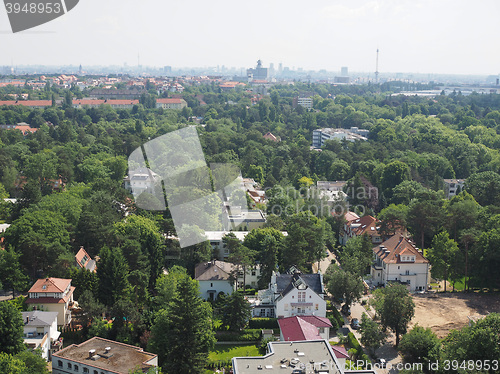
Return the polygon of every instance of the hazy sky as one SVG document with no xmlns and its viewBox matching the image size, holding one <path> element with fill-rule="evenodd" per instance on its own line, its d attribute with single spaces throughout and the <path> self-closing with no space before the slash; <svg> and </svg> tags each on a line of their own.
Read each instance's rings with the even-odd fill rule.
<svg viewBox="0 0 500 374">
<path fill-rule="evenodd" d="M 390 72 L 446 73 L 459 74 L 500 74 L 500 0 L 256 0 L 252 1 L 234 0 L 80 0 L 79 4 L 68 14 L 52 22 L 18 34 L 12 34 L 5 9 L 0 4 L 0 65 L 42 64 L 47 65 L 78 64 L 87 65 L 136 65 L 139 52 L 141 64 L 153 66 L 203 66 L 252 67 L 259 57 L 266 67 L 271 61 L 277 67 L 280 62 L 285 66 L 308 69 L 338 71 L 341 66 L 348 66 L 350 71 L 374 72 L 375 68 L 376 48 L 380 49 L 379 70 Z"/>
</svg>

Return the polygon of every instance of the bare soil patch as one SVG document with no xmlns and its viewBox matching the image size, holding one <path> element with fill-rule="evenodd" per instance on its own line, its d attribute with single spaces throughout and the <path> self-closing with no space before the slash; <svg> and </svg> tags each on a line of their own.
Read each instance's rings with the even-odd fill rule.
<svg viewBox="0 0 500 374">
<path fill-rule="evenodd" d="M 483 316 L 493 312 L 500 312 L 500 294 L 460 293 L 431 293 L 422 295 L 414 295 L 415 309 L 415 315 L 410 324 L 410 328 L 417 324 L 425 328 L 430 327 L 433 332 L 441 339 L 445 336 L 453 329 L 460 329 L 468 324 L 468 316 Z"/>
</svg>

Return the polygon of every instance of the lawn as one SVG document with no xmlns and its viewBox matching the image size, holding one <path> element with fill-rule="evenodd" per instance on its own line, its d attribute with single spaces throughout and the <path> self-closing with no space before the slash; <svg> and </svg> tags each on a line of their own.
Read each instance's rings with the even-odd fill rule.
<svg viewBox="0 0 500 374">
<path fill-rule="evenodd" d="M 214 348 L 209 354 L 209 361 L 223 361 L 232 359 L 233 357 L 256 356 L 260 356 L 258 349 L 255 345 L 229 345 L 215 344 Z"/>
</svg>

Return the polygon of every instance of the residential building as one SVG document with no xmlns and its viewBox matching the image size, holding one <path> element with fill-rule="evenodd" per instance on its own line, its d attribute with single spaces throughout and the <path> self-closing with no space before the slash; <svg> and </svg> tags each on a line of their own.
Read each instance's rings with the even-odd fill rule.
<svg viewBox="0 0 500 374">
<path fill-rule="evenodd" d="M 161 183 L 161 177 L 150 169 L 146 168 L 139 168 L 135 170 L 129 170 L 128 175 L 124 177 L 124 188 L 132 193 L 136 199 L 141 193 L 145 192 L 153 193 L 155 186 Z"/>
<path fill-rule="evenodd" d="M 351 127 L 350 129 L 334 128 L 328 128 L 318 129 L 313 131 L 313 139 L 312 146 L 315 148 L 321 148 L 327 140 L 336 140 L 340 141 L 345 140 L 353 142 L 356 141 L 364 141 L 368 140 L 369 130 L 361 129 L 357 127 Z"/>
<path fill-rule="evenodd" d="M 0 101 L 0 106 L 6 105 L 7 106 L 13 105 L 14 106 L 23 106 L 28 107 L 32 109 L 35 109 L 40 108 L 40 109 L 52 106 L 52 101 L 50 100 L 18 100 L 14 101 Z"/>
<path fill-rule="evenodd" d="M 24 324 L 23 331 L 23 335 L 24 343 L 27 344 L 30 349 L 40 349 L 42 357 L 46 360 L 50 360 L 52 353 L 62 348 L 62 338 L 59 339 L 61 333 L 57 330 L 57 320 L 58 312 L 30 311 L 28 312 L 21 312 Z"/>
<path fill-rule="evenodd" d="M 262 137 L 265 139 L 270 140 L 276 142 L 280 142 L 280 139 L 278 138 L 270 132 L 268 132 Z"/>
<path fill-rule="evenodd" d="M 235 230 L 241 229 L 247 231 L 261 227 L 265 224 L 266 220 L 264 213 L 260 209 L 252 210 L 247 210 L 246 207 L 242 209 L 241 207 L 235 206 L 231 206 L 230 209 L 226 209 L 226 214 L 223 215 L 224 227 L 225 225 L 226 229 Z"/>
<path fill-rule="evenodd" d="M 215 299 L 221 292 L 226 294 L 231 293 L 236 289 L 236 285 L 234 281 L 236 276 L 238 280 L 238 288 L 243 288 L 243 283 L 246 287 L 257 288 L 257 283 L 260 276 L 260 265 L 258 264 L 252 267 L 247 267 L 244 274 L 243 269 L 229 262 L 213 260 L 213 261 L 198 264 L 195 269 L 195 279 L 199 282 L 200 288 L 200 292 L 203 298 L 209 300 Z"/>
<path fill-rule="evenodd" d="M 269 342 L 266 356 L 248 357 L 236 357 L 232 359 L 233 370 L 234 374 L 285 373 L 304 374 L 326 373 L 333 374 L 376 374 L 376 370 L 345 370 L 345 366 L 340 362 L 328 341 L 324 340 L 297 341 L 291 342 L 280 341 L 280 342 Z"/>
<path fill-rule="evenodd" d="M 410 292 L 421 291 L 426 291 L 429 280 L 429 262 L 409 239 L 400 234 L 396 234 L 373 249 L 375 259 L 371 269 L 372 281 L 374 285 L 381 285 L 385 286 L 389 282 L 397 282 L 406 284 Z"/>
<path fill-rule="evenodd" d="M 464 190 L 465 180 L 463 179 L 444 179 L 445 193 L 446 198 L 449 199 L 454 196 L 458 194 Z"/>
<path fill-rule="evenodd" d="M 341 201 L 347 201 L 347 194 L 343 190 L 344 186 L 346 185 L 346 181 L 317 181 L 316 187 L 317 195 L 316 197 L 321 198 L 325 198 L 329 204 L 329 206 L 335 206 L 335 204 Z"/>
<path fill-rule="evenodd" d="M 323 277 L 321 273 L 315 274 L 303 274 L 296 270 L 292 270 L 293 273 L 285 274 L 273 273 L 270 284 L 268 289 L 259 291 L 257 300 L 253 301 L 253 317 L 272 317 L 283 318 L 295 316 L 312 315 L 322 317 L 326 317 L 326 310 L 325 291 L 323 283 Z"/>
<path fill-rule="evenodd" d="M 187 102 L 183 99 L 179 98 L 159 98 L 161 99 L 157 99 L 156 108 L 171 109 L 175 109 L 180 110 L 187 106 Z"/>
<path fill-rule="evenodd" d="M 94 89 L 89 94 L 91 98 L 109 100 L 109 99 L 126 100 L 130 100 L 139 99 L 142 94 L 146 93 L 148 92 L 144 89 Z"/>
<path fill-rule="evenodd" d="M 0 129 L 14 130 L 18 130 L 21 131 L 24 136 L 38 132 L 38 128 L 33 128 L 28 124 L 24 122 L 22 122 L 15 125 L 0 125 Z"/>
<path fill-rule="evenodd" d="M 223 240 L 224 237 L 230 233 L 234 234 L 242 243 L 250 231 L 206 231 L 205 236 L 210 243 L 213 249 L 214 253 L 218 260 L 225 261 L 230 256 L 230 252 Z M 282 232 L 283 235 L 286 236 L 289 234 L 286 232 Z"/>
<path fill-rule="evenodd" d="M 67 326 L 71 321 L 71 310 L 73 307 L 73 294 L 75 287 L 71 286 L 71 279 L 50 278 L 38 279 L 28 292 L 28 296 L 25 301 L 29 306 L 31 310 L 38 310 L 54 312 L 58 312 L 57 321 L 57 326 Z"/>
<path fill-rule="evenodd" d="M 81 108 L 85 107 L 96 108 L 100 107 L 102 105 L 109 105 L 115 109 L 132 109 L 134 106 L 139 104 L 139 100 L 127 100 L 109 99 L 105 100 L 93 99 L 74 99 L 73 102 L 73 108 Z"/>
<path fill-rule="evenodd" d="M 329 340 L 330 334 L 330 329 L 332 325 L 329 319 L 325 317 L 309 316 L 303 315 L 305 316 L 296 316 L 279 319 L 278 322 L 280 329 L 280 341 L 292 341 L 315 340 L 324 339 Z"/>
<path fill-rule="evenodd" d="M 82 268 L 80 269 L 85 269 L 91 272 L 96 272 L 96 261 L 91 258 L 89 254 L 85 251 L 84 247 L 80 247 L 80 249 L 76 255 L 75 256 L 75 260 L 77 267 Z"/>
<path fill-rule="evenodd" d="M 302 97 L 298 96 L 293 99 L 293 107 L 301 106 L 302 107 L 308 110 L 312 110 L 313 108 L 313 98 L 311 97 Z"/>
<path fill-rule="evenodd" d="M 213 260 L 215 261 L 198 264 L 195 269 L 195 280 L 199 281 L 199 286 L 201 297 L 206 300 L 216 300 L 220 294 L 230 294 L 236 290 L 236 285 L 234 281 L 234 275 L 232 274 L 233 268 L 232 264 L 226 262 Z"/>
<path fill-rule="evenodd" d="M 99 337 L 95 337 L 80 344 L 74 344 L 52 355 L 52 374 L 73 374 L 77 373 L 98 374 L 128 374 L 137 368 L 142 372 L 147 372 L 149 369 L 158 367 L 158 357 L 156 354 L 145 352 L 142 348 L 105 339 Z"/>
<path fill-rule="evenodd" d="M 367 215 L 360 218 L 355 219 L 345 222 L 343 227 L 340 231 L 340 236 L 339 241 L 341 245 L 345 245 L 349 239 L 359 236 L 366 235 L 370 237 L 373 244 L 378 244 L 382 242 L 382 237 L 379 232 L 379 221 L 375 218 L 369 215 Z"/>
</svg>

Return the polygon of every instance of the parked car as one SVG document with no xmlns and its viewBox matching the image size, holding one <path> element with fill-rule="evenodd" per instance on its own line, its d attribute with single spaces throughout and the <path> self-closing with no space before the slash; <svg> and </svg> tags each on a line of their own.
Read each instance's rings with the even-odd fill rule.
<svg viewBox="0 0 500 374">
<path fill-rule="evenodd" d="M 360 328 L 360 324 L 358 319 L 357 318 L 353 318 L 351 322 L 351 327 L 356 330 Z"/>
<path fill-rule="evenodd" d="M 379 358 L 377 361 L 379 367 L 381 368 L 385 368 L 386 366 L 386 360 L 382 358 Z"/>
</svg>

